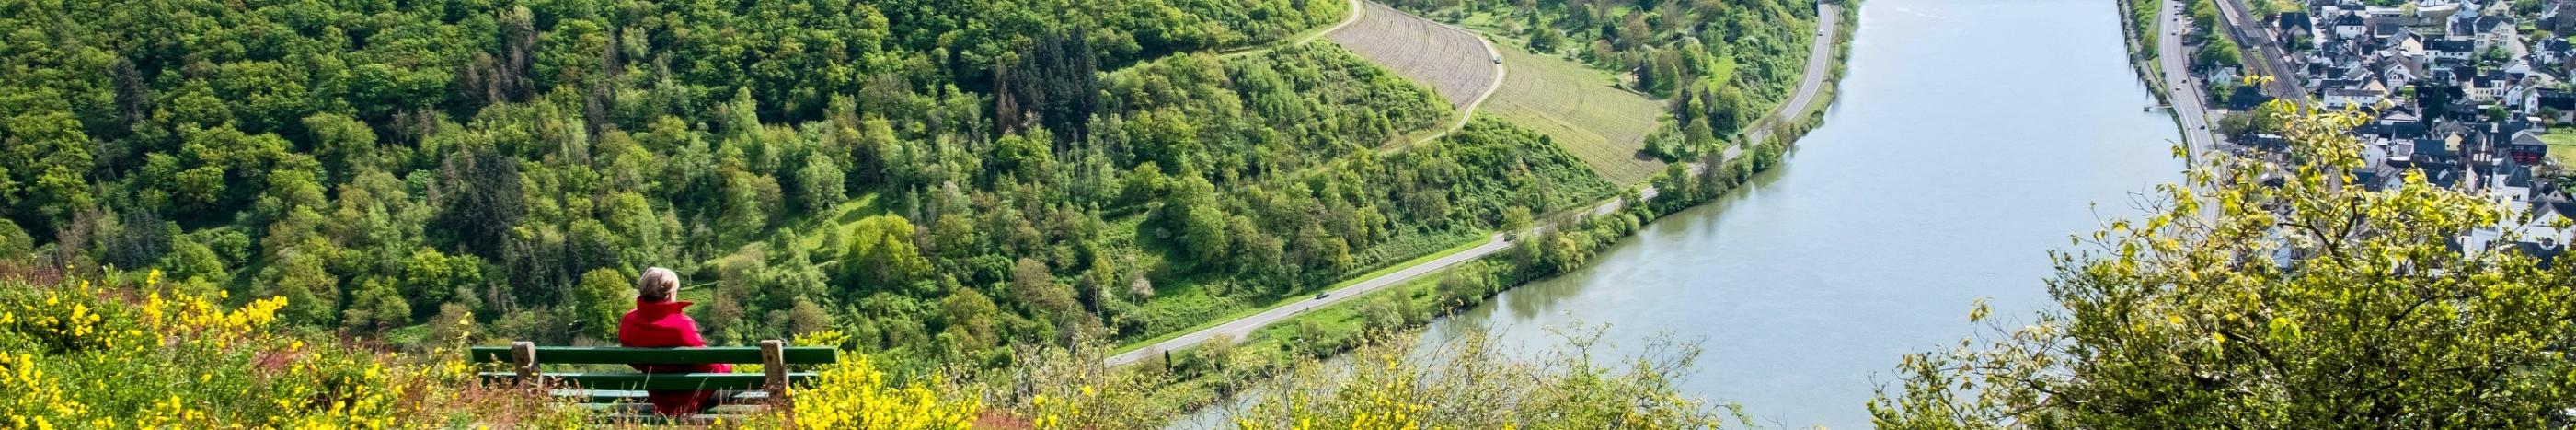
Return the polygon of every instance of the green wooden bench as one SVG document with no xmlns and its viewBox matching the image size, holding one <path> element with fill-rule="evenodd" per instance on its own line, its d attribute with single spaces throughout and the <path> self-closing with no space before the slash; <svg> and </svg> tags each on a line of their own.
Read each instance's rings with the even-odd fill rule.
<svg viewBox="0 0 2576 430">
<path fill-rule="evenodd" d="M 764 340 L 754 347 L 643 348 L 611 347 L 539 347 L 529 342 L 515 342 L 507 347 L 471 347 L 469 363 L 511 363 L 513 372 L 480 372 L 477 377 L 486 382 L 548 389 L 548 394 L 592 408 L 612 411 L 611 420 L 704 421 L 730 417 L 720 414 L 707 414 L 689 417 L 655 417 L 645 399 L 647 390 L 694 390 L 737 391 L 719 402 L 729 405 L 773 405 L 786 408 L 791 385 L 815 377 L 812 372 L 790 372 L 789 366 L 826 364 L 838 361 L 835 349 L 827 347 L 786 347 L 781 340 Z M 761 364 L 763 373 L 684 373 L 598 372 L 539 372 L 540 364 L 720 364 Z"/>
</svg>

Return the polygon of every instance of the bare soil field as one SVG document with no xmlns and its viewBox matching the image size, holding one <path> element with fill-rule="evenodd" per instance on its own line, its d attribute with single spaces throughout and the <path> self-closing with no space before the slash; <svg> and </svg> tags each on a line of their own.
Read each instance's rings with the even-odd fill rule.
<svg viewBox="0 0 2576 430">
<path fill-rule="evenodd" d="M 1325 37 L 1374 62 L 1433 89 L 1454 108 L 1463 109 L 1497 78 L 1495 69 L 1483 43 L 1475 34 L 1373 3 L 1364 3 L 1366 9 L 1358 21 L 1328 33 Z"/>
<path fill-rule="evenodd" d="M 1532 54 L 1519 47 L 1497 43 L 1509 71 L 1502 84 L 1481 109 L 1517 125 L 1546 135 L 1582 160 L 1604 178 L 1619 185 L 1641 182 L 1663 169 L 1665 163 L 1640 154 L 1646 135 L 1654 131 L 1663 112 L 1663 103 L 1616 87 L 1616 78 L 1604 72 L 1557 57 Z"/>
</svg>

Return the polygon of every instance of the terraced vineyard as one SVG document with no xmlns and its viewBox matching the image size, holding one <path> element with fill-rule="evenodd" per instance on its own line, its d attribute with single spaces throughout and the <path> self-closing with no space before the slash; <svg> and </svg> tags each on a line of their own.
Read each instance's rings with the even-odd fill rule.
<svg viewBox="0 0 2576 430">
<path fill-rule="evenodd" d="M 1501 86 L 1483 106 L 1483 110 L 1520 126 L 1545 134 L 1613 183 L 1630 184 L 1647 179 L 1663 168 L 1664 163 L 1640 154 L 1646 136 L 1657 127 L 1663 104 L 1644 96 L 1614 87 L 1615 78 L 1604 72 L 1553 56 L 1534 55 L 1509 44 L 1496 44 L 1510 70 Z"/>
<path fill-rule="evenodd" d="M 1365 3 L 1365 13 L 1358 21 L 1330 33 L 1326 37 L 1368 59 L 1433 89 L 1455 108 L 1463 109 L 1494 82 L 1497 74 L 1483 42 L 1474 34 L 1374 3 Z"/>
</svg>

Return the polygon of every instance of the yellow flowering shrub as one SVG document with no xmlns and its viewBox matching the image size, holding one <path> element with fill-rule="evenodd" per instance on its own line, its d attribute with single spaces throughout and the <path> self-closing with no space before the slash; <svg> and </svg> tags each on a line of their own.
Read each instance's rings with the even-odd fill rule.
<svg viewBox="0 0 2576 430">
<path fill-rule="evenodd" d="M 229 311 L 201 296 L 194 296 L 175 301 L 166 299 L 160 292 L 150 292 L 141 309 L 144 327 L 160 337 L 163 342 L 170 342 L 174 336 L 196 338 L 191 340 L 219 342 L 239 341 L 259 333 L 277 320 L 277 311 L 285 306 L 286 299 L 275 297 L 254 301 L 241 308 Z"/>
<path fill-rule="evenodd" d="M 978 399 L 957 396 L 916 383 L 897 386 L 865 355 L 844 353 L 838 363 L 823 366 L 817 370 L 814 381 L 793 392 L 791 400 L 794 407 L 792 413 L 764 416 L 758 424 L 830 429 L 935 430 L 960 430 L 972 428 L 984 405 Z M 796 344 L 835 344 L 838 332 L 826 332 L 799 339 Z"/>
<path fill-rule="evenodd" d="M 276 327 L 285 299 L 257 299 L 237 307 L 223 306 L 224 295 L 187 292 L 163 288 L 155 271 L 138 284 L 115 286 L 78 279 L 51 286 L 0 279 L 0 394 L 0 429 L 245 427 L 282 428 L 399 428 L 454 427 L 505 417 L 520 423 L 553 418 L 516 409 L 481 407 L 511 396 L 477 396 L 461 354 L 437 354 L 428 361 L 413 361 L 328 338 L 298 337 Z"/>
<path fill-rule="evenodd" d="M 35 354 L 0 352 L 0 392 L 11 393 L 0 397 L 0 412 L 10 417 L 5 424 L 12 428 L 53 428 L 53 420 L 49 417 L 81 414 L 81 405 L 66 398 L 62 389 L 41 369 L 35 366 Z"/>
<path fill-rule="evenodd" d="M 1031 426 L 1040 430 L 1062 430 L 1092 428 L 1097 426 L 1087 425 L 1100 418 L 1095 412 L 1100 410 L 1097 406 L 1090 404 L 1097 395 L 1097 390 L 1093 386 L 1085 385 L 1074 389 L 1072 393 L 1060 394 L 1052 397 L 1046 394 L 1037 394 L 1031 398 L 1026 408 Z"/>
<path fill-rule="evenodd" d="M 38 294 L 0 303 L 0 328 L 14 332 L 50 352 L 68 352 L 110 349 L 120 342 L 131 344 L 139 341 L 145 333 L 132 329 L 107 329 L 112 325 L 123 325 L 123 320 L 113 324 L 106 320 L 108 316 L 92 306 L 93 297 L 98 294 L 87 281 L 77 281 L 65 289 L 44 291 Z"/>
</svg>

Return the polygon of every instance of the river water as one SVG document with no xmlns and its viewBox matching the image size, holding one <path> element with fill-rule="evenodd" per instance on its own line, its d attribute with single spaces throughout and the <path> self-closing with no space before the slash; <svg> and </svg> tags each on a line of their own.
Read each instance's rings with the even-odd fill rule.
<svg viewBox="0 0 2576 430">
<path fill-rule="evenodd" d="M 2042 281 L 2050 272 L 2046 251 L 2068 248 L 2070 234 L 2088 233 L 2108 218 L 2133 214 L 2134 195 L 2179 178 L 2182 163 L 2169 155 L 2177 134 L 2165 113 L 2141 111 L 2154 100 L 2126 63 L 2115 3 L 2104 0 L 1869 0 L 1862 8 L 1847 75 L 1825 125 L 1803 139 L 1785 165 L 1735 194 L 1647 225 L 1640 234 L 1604 251 L 1589 268 L 1507 291 L 1492 302 L 1435 323 L 1425 339 L 1436 341 L 1474 327 L 1526 348 L 1551 348 L 1559 339 L 1545 328 L 1605 325 L 1603 340 L 1632 348 L 1659 334 L 1699 341 L 1707 350 L 1683 389 L 1713 401 L 1739 403 L 1764 425 L 1862 428 L 1869 425 L 1864 405 L 1903 354 L 1943 347 L 1973 332 L 1965 318 L 1974 300 L 1987 299 L 1997 316 L 2024 315 L 2050 306 Z"/>
</svg>

